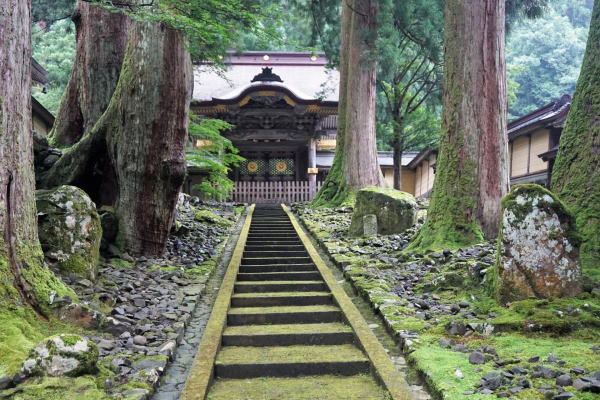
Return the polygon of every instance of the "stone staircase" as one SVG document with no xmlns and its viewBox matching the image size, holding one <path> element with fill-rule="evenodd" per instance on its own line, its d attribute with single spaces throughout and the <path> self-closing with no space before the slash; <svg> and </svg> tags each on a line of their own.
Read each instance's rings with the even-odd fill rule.
<svg viewBox="0 0 600 400">
<path fill-rule="evenodd" d="M 213 400 L 225 400 L 310 399 L 314 400 L 369 399 L 377 400 L 388 398 L 387 391 L 378 384 L 372 375 L 370 361 L 356 344 L 356 335 L 344 321 L 342 311 L 334 302 L 328 287 L 312 261 L 288 217 L 280 207 L 259 206 L 255 209 L 233 293 L 220 348 L 214 364 L 214 381 L 206 398 Z"/>
</svg>

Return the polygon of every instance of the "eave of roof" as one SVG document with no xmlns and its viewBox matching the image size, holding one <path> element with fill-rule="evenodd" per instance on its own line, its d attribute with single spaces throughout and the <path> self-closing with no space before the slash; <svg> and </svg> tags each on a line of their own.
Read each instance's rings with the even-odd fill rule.
<svg viewBox="0 0 600 400">
<path fill-rule="evenodd" d="M 266 63 L 271 66 L 282 65 L 286 65 L 295 66 L 299 65 L 310 66 L 310 65 L 323 67 L 328 64 L 328 60 L 323 52 L 299 52 L 277 51 L 246 51 L 242 52 L 232 51 L 228 51 L 223 63 L 227 65 L 263 65 Z M 208 62 L 201 63 L 199 64 L 209 65 L 214 63 Z M 264 56 L 268 56 L 268 60 L 265 60 Z"/>
<path fill-rule="evenodd" d="M 571 95 L 565 94 L 559 99 L 547 104 L 544 106 L 536 110 L 509 123 L 507 133 L 510 139 L 514 138 L 538 128 L 553 125 L 564 122 L 571 104 Z"/>
<path fill-rule="evenodd" d="M 436 146 L 430 146 L 420 151 L 412 160 L 407 166 L 407 168 L 412 169 L 416 169 L 421 162 L 427 157 L 432 154 L 435 153 L 437 154 L 438 150 Z"/>
<path fill-rule="evenodd" d="M 55 119 L 54 115 L 43 106 L 36 98 L 32 96 L 32 114 L 37 114 L 48 126 L 52 127 L 54 123 Z"/>
</svg>

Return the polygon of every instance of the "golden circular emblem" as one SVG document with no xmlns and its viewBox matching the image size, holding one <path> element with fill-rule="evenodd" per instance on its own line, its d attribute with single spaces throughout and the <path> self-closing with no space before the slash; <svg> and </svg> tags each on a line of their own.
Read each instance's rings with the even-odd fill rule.
<svg viewBox="0 0 600 400">
<path fill-rule="evenodd" d="M 275 168 L 277 172 L 285 172 L 287 169 L 287 165 L 286 163 L 282 161 L 278 161 L 275 165 Z"/>
<path fill-rule="evenodd" d="M 259 168 L 258 163 L 254 161 L 249 161 L 247 165 L 247 170 L 252 173 L 253 173 L 257 172 Z"/>
</svg>

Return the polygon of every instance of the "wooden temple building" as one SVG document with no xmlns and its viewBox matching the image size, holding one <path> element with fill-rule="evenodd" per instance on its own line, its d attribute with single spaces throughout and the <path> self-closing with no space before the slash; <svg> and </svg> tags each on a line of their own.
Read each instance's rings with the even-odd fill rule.
<svg viewBox="0 0 600 400">
<path fill-rule="evenodd" d="M 327 68 L 328 62 L 323 53 L 291 52 L 245 52 L 240 54 L 230 53 L 224 61 L 226 66 L 224 73 L 216 73 L 211 65 L 196 65 L 195 71 L 194 99 L 191 106 L 192 112 L 202 118 L 218 118 L 231 123 L 235 128 L 222 134 L 232 141 L 246 160 L 230 174 L 236 186 L 231 198 L 237 201 L 260 202 L 286 202 L 310 200 L 316 193 L 331 167 L 336 144 L 339 79 L 339 71 Z M 393 169 L 392 156 L 390 152 L 379 152 L 379 162 L 386 180 L 392 183 Z M 203 170 L 191 167 L 185 190 L 194 193 L 193 187 L 203 179 Z M 405 191 L 415 193 L 413 172 L 407 168 L 403 173 Z M 408 152 L 402 160 L 406 167 L 416 154 Z M 202 140 L 194 144 L 202 147 Z"/>
</svg>

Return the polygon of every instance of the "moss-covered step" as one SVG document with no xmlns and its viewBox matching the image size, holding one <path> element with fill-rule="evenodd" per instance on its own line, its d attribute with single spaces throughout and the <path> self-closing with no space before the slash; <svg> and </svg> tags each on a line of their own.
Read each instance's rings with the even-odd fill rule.
<svg viewBox="0 0 600 400">
<path fill-rule="evenodd" d="M 315 265 L 311 263 L 305 264 L 292 264 L 270 265 L 246 266 L 241 266 L 239 272 L 242 273 L 252 273 L 269 272 L 273 272 L 310 271 L 316 271 Z"/>
<path fill-rule="evenodd" d="M 306 264 L 312 262 L 311 258 L 307 256 L 303 257 L 275 257 L 271 258 L 267 257 L 249 258 L 242 258 L 242 265 L 246 266 L 251 265 L 262 265 L 285 264 Z"/>
<path fill-rule="evenodd" d="M 294 281 L 298 280 L 302 281 L 313 280 L 320 280 L 321 276 L 318 271 L 308 272 L 295 272 L 271 272 L 249 273 L 239 273 L 237 277 L 238 281 L 280 281 L 284 280 L 289 281 Z"/>
<path fill-rule="evenodd" d="M 250 239 L 254 239 L 273 240 L 278 241 L 284 239 L 296 239 L 296 235 L 293 231 L 280 233 L 270 230 L 260 232 L 250 232 L 248 238 Z"/>
<path fill-rule="evenodd" d="M 308 375 L 323 375 L 330 374 L 344 376 L 355 375 L 369 372 L 370 364 L 368 359 L 355 345 L 345 344 L 347 345 L 323 346 L 278 346 L 262 347 L 240 346 L 224 346 L 217 356 L 215 364 L 216 377 L 238 379 L 270 376 L 277 377 L 296 377 Z"/>
<path fill-rule="evenodd" d="M 281 251 L 285 250 L 294 251 L 304 251 L 305 249 L 303 245 L 299 244 L 284 244 L 264 245 L 266 244 L 247 245 L 245 248 L 246 251 Z"/>
<path fill-rule="evenodd" d="M 258 307 L 281 306 L 292 306 L 325 305 L 332 304 L 332 298 L 331 293 L 327 292 L 276 292 L 274 293 L 243 293 L 232 295 L 231 304 L 232 307 Z"/>
<path fill-rule="evenodd" d="M 306 257 L 307 255 L 306 250 L 265 250 L 267 249 L 261 251 L 257 250 L 248 250 L 244 251 L 244 257 L 251 258 L 263 257 L 268 258 L 273 258 L 280 257 L 284 258 L 291 257 Z"/>
<path fill-rule="evenodd" d="M 342 317 L 341 311 L 338 307 L 331 305 L 317 305 L 313 306 L 285 306 L 263 307 L 235 307 L 230 309 L 227 316 L 227 322 L 229 326 L 238 325 L 265 324 L 313 323 L 328 322 L 336 322 L 341 321 Z"/>
<path fill-rule="evenodd" d="M 321 324 L 294 324 L 235 326 L 228 327 L 223 334 L 222 339 L 223 346 L 285 346 L 308 345 L 318 346 L 351 344 L 355 343 L 355 335 L 348 326 L 341 323 L 323 323 Z"/>
<path fill-rule="evenodd" d="M 376 383 L 371 375 L 357 375 L 348 377 L 329 375 L 323 376 L 310 376 L 299 378 L 269 378 L 241 379 L 217 379 L 207 396 L 207 400 L 279 400 L 283 399 L 306 400 L 389 400 L 389 394 Z"/>
<path fill-rule="evenodd" d="M 246 242 L 247 245 L 283 245 L 283 244 L 287 245 L 292 244 L 296 245 L 302 243 L 298 237 L 290 237 L 292 236 L 284 238 L 277 238 L 279 237 L 269 238 L 260 237 L 254 238 L 248 238 Z"/>
<path fill-rule="evenodd" d="M 327 285 L 322 281 L 270 281 L 252 282 L 254 281 L 242 282 L 237 281 L 234 288 L 235 293 L 273 292 L 305 291 L 327 291 L 328 289 Z"/>
</svg>

